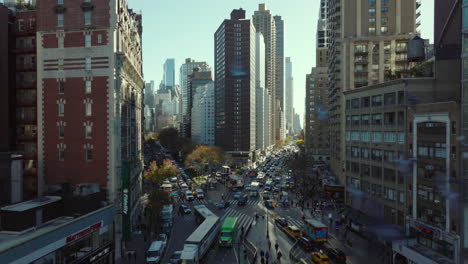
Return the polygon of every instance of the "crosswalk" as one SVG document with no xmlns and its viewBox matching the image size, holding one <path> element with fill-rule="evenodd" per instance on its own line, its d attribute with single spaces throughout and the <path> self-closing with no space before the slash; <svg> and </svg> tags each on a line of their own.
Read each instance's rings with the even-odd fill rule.
<svg viewBox="0 0 468 264">
<path fill-rule="evenodd" d="M 226 212 L 220 217 L 221 223 L 222 223 L 226 217 L 236 217 L 238 218 L 238 222 L 239 228 L 245 227 L 243 228 L 246 229 L 247 229 L 251 223 L 252 224 L 254 222 L 255 218 L 251 216 L 245 214 L 233 208 L 228 208 L 224 211 Z"/>
<path fill-rule="evenodd" d="M 302 229 L 302 228 L 304 224 L 305 223 L 301 220 L 303 219 L 297 219 L 291 217 L 291 216 L 287 216 L 285 217 L 289 225 L 293 225 L 301 229 Z"/>
<path fill-rule="evenodd" d="M 200 204 L 206 204 L 204 205 L 210 204 L 214 204 L 218 201 L 207 200 L 205 199 L 201 199 L 199 200 L 197 199 L 189 203 L 195 204 L 193 205 Z M 246 205 L 254 205 L 258 204 L 260 200 L 258 199 L 251 199 L 247 201 Z M 234 199 L 230 199 L 232 200 L 227 200 L 230 204 L 230 206 L 237 206 L 238 201 Z"/>
</svg>

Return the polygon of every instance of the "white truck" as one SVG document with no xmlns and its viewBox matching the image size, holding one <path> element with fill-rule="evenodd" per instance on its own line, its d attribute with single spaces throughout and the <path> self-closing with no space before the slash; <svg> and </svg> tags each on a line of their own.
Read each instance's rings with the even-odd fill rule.
<svg viewBox="0 0 468 264">
<path fill-rule="evenodd" d="M 215 216 L 208 216 L 198 227 L 187 239 L 183 248 L 180 259 L 182 264 L 198 264 L 203 263 L 202 260 L 206 253 L 218 236 L 220 228 L 220 224 L 219 217 Z"/>
</svg>

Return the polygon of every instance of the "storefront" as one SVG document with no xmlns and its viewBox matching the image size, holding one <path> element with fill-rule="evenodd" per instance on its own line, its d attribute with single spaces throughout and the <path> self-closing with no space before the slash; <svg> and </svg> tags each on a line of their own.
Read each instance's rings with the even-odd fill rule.
<svg viewBox="0 0 468 264">
<path fill-rule="evenodd" d="M 67 217 L 60 217 L 51 221 L 43 227 L 37 229 L 33 232 L 29 232 L 12 237 L 12 244 L 17 244 L 3 251 L 0 249 L 0 259 L 2 259 L 2 263 L 22 263 L 45 264 L 63 264 L 88 263 L 103 264 L 114 263 L 113 256 L 114 226 L 113 221 L 115 212 L 113 206 L 108 206 L 77 218 Z"/>
</svg>

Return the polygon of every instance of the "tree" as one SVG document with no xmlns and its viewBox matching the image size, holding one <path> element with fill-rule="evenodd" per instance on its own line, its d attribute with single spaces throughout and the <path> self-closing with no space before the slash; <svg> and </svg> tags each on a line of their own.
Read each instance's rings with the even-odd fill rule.
<svg viewBox="0 0 468 264">
<path fill-rule="evenodd" d="M 147 170 L 145 171 L 144 176 L 147 179 L 155 183 L 161 184 L 164 180 L 164 179 L 174 177 L 181 173 L 179 169 L 168 159 L 165 159 L 161 165 L 159 167 L 156 161 L 152 161 L 149 166 Z"/>
<path fill-rule="evenodd" d="M 160 232 L 162 220 L 161 213 L 163 206 L 170 203 L 170 199 L 168 193 L 161 190 L 156 189 L 147 194 L 142 197 L 142 201 L 144 208 L 145 215 L 148 225 L 146 230 L 149 235 L 156 234 Z"/>
<path fill-rule="evenodd" d="M 280 140 L 276 141 L 274 148 L 277 149 L 281 148 L 284 144 L 284 141 L 283 140 Z"/>
<path fill-rule="evenodd" d="M 159 135 L 157 133 L 153 132 L 151 132 L 147 133 L 144 137 L 144 141 L 146 142 L 147 141 L 159 139 L 158 138 Z"/>
<path fill-rule="evenodd" d="M 179 151 L 180 142 L 180 138 L 178 130 L 175 128 L 163 128 L 159 133 L 158 139 L 162 146 L 169 149 L 173 151 Z"/>
<path fill-rule="evenodd" d="M 301 148 L 304 147 L 305 141 L 303 140 L 297 140 L 295 143 L 297 146 Z"/>
<path fill-rule="evenodd" d="M 194 169 L 196 171 L 201 174 L 207 170 L 210 170 L 214 166 L 220 165 L 224 160 L 224 156 L 220 148 L 212 146 L 199 145 L 188 155 L 185 161 L 185 165 L 190 168 Z"/>
</svg>

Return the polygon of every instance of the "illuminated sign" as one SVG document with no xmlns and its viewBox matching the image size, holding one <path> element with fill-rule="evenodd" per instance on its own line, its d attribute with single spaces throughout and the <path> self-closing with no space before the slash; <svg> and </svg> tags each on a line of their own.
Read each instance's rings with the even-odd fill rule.
<svg viewBox="0 0 468 264">
<path fill-rule="evenodd" d="M 418 221 L 415 221 L 414 224 L 415 224 L 415 228 L 420 232 L 438 239 L 442 239 L 442 230 L 439 229 L 434 227 L 429 226 Z"/>
<path fill-rule="evenodd" d="M 74 241 L 95 231 L 100 229 L 103 225 L 103 222 L 101 221 L 99 222 L 94 224 L 84 229 L 73 234 L 68 236 L 66 239 L 66 243 L 69 243 Z"/>
</svg>

